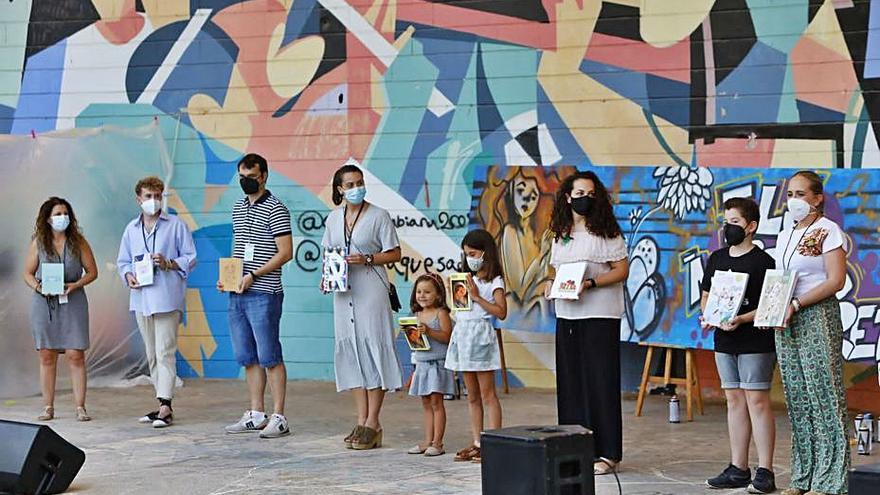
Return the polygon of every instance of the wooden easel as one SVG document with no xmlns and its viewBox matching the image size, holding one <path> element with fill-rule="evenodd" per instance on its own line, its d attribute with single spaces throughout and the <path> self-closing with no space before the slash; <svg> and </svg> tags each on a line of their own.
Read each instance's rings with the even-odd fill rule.
<svg viewBox="0 0 880 495">
<path fill-rule="evenodd" d="M 703 407 L 700 383 L 693 349 L 677 346 L 646 343 L 638 343 L 647 347 L 647 352 L 642 376 L 639 389 L 635 413 L 636 417 L 640 417 L 649 384 L 667 384 L 684 385 L 686 389 L 687 400 L 686 407 L 687 421 L 693 421 L 693 403 L 695 402 L 699 414 L 703 416 Z M 685 377 L 671 377 L 672 350 L 683 350 L 685 354 Z M 655 349 L 665 353 L 664 375 L 650 375 L 651 362 Z"/>
</svg>

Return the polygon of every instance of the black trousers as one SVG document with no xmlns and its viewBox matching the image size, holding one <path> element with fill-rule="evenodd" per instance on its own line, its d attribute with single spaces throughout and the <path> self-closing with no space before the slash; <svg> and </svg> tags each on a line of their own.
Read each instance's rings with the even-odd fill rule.
<svg viewBox="0 0 880 495">
<path fill-rule="evenodd" d="M 556 371 L 558 424 L 578 424 L 593 431 L 596 448 L 596 458 L 604 457 L 614 461 L 622 460 L 622 427 L 620 353 L 620 319 L 594 319 L 568 320 L 557 318 L 556 331 Z"/>
</svg>

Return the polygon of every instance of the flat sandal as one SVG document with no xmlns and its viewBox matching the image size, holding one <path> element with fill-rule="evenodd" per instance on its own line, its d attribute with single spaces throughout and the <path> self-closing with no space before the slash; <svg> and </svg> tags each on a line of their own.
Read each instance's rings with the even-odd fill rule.
<svg viewBox="0 0 880 495">
<path fill-rule="evenodd" d="M 40 421 L 49 421 L 54 419 L 54 406 L 45 406 L 43 412 L 35 418 Z"/>
</svg>

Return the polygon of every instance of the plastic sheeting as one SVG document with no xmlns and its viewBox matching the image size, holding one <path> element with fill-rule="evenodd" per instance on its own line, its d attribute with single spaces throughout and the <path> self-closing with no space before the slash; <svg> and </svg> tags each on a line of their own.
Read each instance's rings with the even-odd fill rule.
<svg viewBox="0 0 880 495">
<path fill-rule="evenodd" d="M 30 136 L 0 136 L 0 154 L 3 180 L 0 184 L 0 321 L 0 398 L 17 397 L 39 393 L 39 365 L 30 328 L 29 315 L 31 292 L 22 279 L 25 257 L 40 204 L 51 196 L 61 196 L 71 203 L 84 234 L 95 253 L 99 275 L 97 280 L 85 288 L 89 300 L 91 346 L 86 355 L 90 386 L 119 386 L 142 382 L 147 370 L 143 347 L 133 316 L 128 310 L 129 292 L 116 273 L 115 262 L 124 226 L 140 212 L 134 199 L 134 187 L 138 179 L 148 175 L 170 178 L 173 165 L 158 125 L 154 124 L 136 128 L 101 127 Z M 63 358 L 59 360 L 59 389 L 66 386 L 66 362 Z"/>
</svg>

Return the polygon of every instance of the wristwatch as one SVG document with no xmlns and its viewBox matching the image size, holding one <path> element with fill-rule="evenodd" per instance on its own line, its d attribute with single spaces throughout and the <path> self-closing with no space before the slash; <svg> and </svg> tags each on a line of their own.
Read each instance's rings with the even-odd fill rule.
<svg viewBox="0 0 880 495">
<path fill-rule="evenodd" d="M 254 272 L 255 271 L 249 271 L 247 272 L 246 272 L 245 276 L 248 275 L 250 275 L 254 281 L 257 277 Z"/>
<path fill-rule="evenodd" d="M 374 256 L 371 254 L 367 254 L 365 257 L 365 262 L 367 266 L 372 266 L 374 262 Z"/>
<path fill-rule="evenodd" d="M 797 299 L 796 297 L 792 299 L 792 305 L 794 306 L 795 312 L 799 312 L 802 308 L 801 304 L 798 298 Z"/>
<path fill-rule="evenodd" d="M 587 279 L 587 280 L 590 284 L 590 288 L 597 288 L 598 286 L 596 280 L 592 278 Z"/>
</svg>

